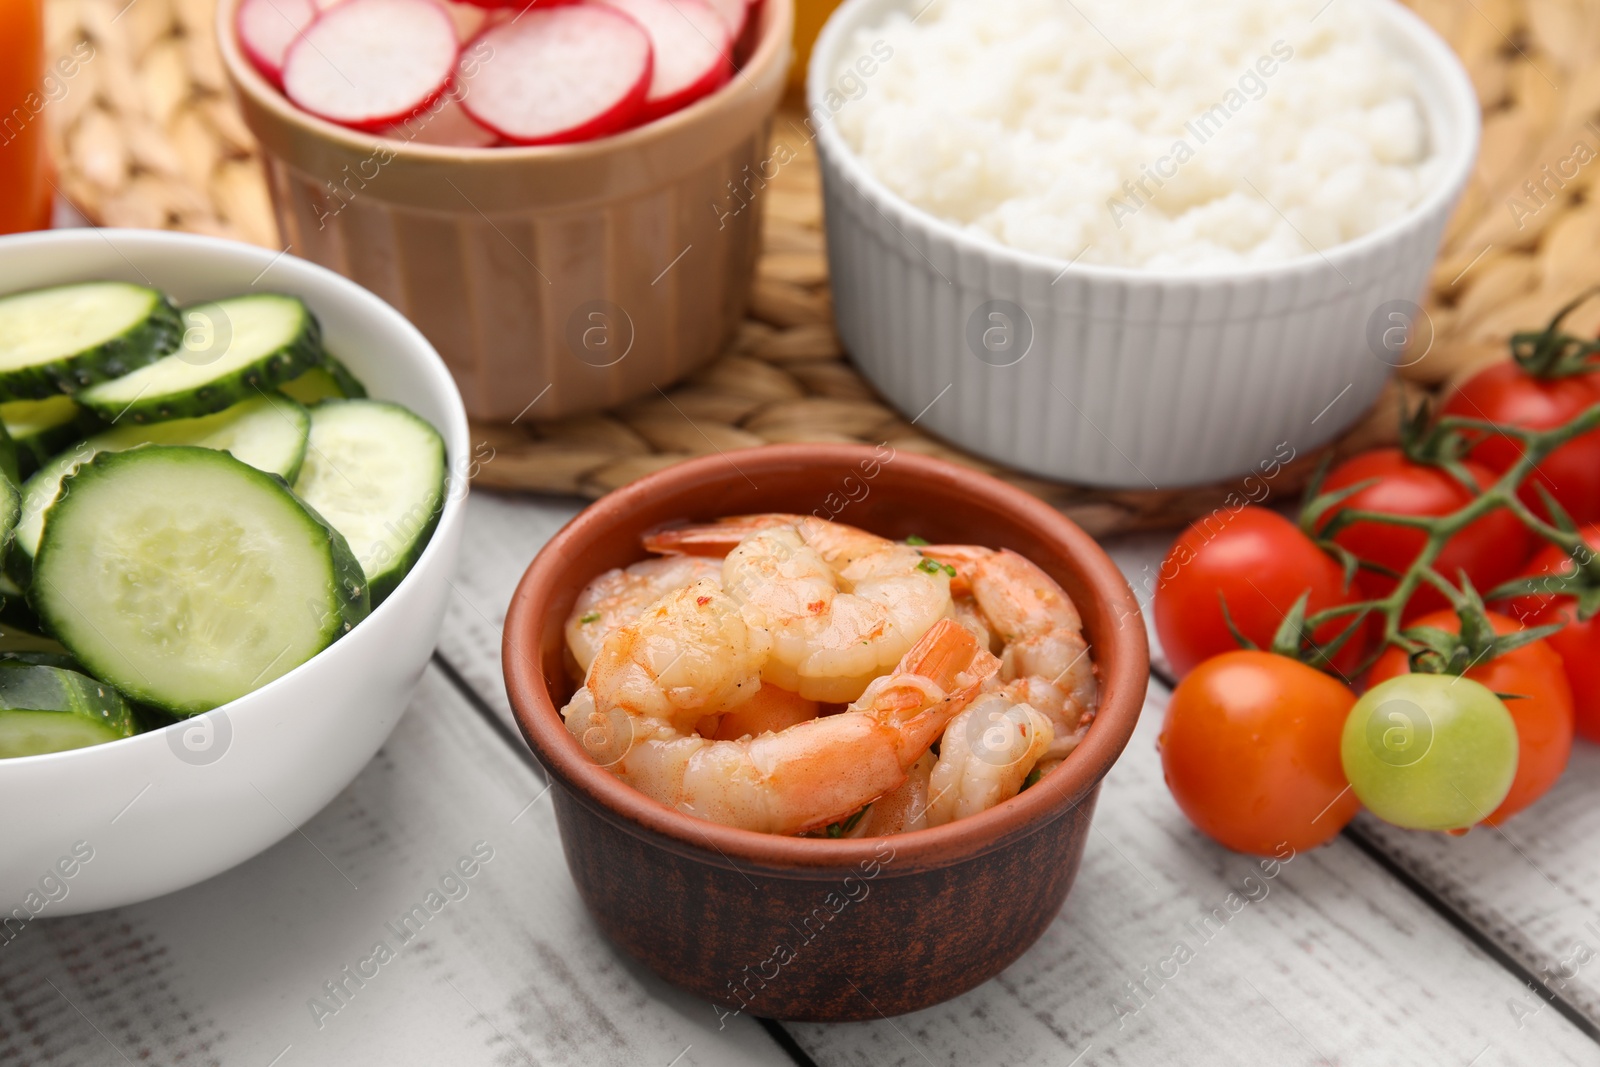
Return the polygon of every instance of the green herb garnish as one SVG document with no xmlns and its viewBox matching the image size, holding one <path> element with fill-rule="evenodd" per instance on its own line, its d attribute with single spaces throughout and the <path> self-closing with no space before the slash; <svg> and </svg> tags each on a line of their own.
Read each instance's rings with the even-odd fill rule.
<svg viewBox="0 0 1600 1067">
<path fill-rule="evenodd" d="M 906 544 L 914 546 L 924 546 L 931 543 L 927 540 L 917 535 L 910 535 L 905 540 Z"/>
<path fill-rule="evenodd" d="M 924 558 L 917 564 L 917 569 L 930 575 L 939 574 L 943 567 L 935 560 Z"/>
<path fill-rule="evenodd" d="M 1042 772 L 1040 768 L 1035 766 L 1025 778 L 1023 783 L 1019 789 L 1019 793 L 1026 790 L 1038 782 L 1042 777 Z"/>
<path fill-rule="evenodd" d="M 831 838 L 839 838 L 855 829 L 871 805 L 869 804 L 845 819 L 827 826 L 826 835 Z"/>
<path fill-rule="evenodd" d="M 592 611 L 580 617 L 579 622 L 584 625 L 590 624 L 599 621 L 601 617 L 601 613 L 597 611 Z"/>
</svg>

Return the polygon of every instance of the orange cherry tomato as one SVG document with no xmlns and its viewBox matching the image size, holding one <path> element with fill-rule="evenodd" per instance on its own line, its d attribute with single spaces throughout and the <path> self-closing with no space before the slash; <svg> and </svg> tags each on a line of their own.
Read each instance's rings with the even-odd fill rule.
<svg viewBox="0 0 1600 1067">
<path fill-rule="evenodd" d="M 1285 844 L 1298 851 L 1327 842 L 1347 824 L 1361 807 L 1343 774 L 1340 751 L 1342 730 L 1357 695 L 1337 680 L 1294 660 L 1260 651 L 1237 650 L 1206 660 L 1183 680 L 1170 699 L 1158 745 L 1168 786 L 1179 806 L 1196 827 L 1231 850 L 1271 856 Z"/>
<path fill-rule="evenodd" d="M 1565 768 L 1571 751 L 1574 729 L 1573 696 L 1559 655 L 1542 639 L 1468 670 L 1465 675 L 1501 695 L 1518 695 L 1521 699 L 1504 700 L 1517 730 L 1519 757 L 1516 774 L 1505 800 L 1485 821 L 1496 825 L 1525 808 L 1549 790 Z M 1409 659 L 1400 648 L 1391 647 L 1382 654 L 1369 675 L 1369 686 L 1409 672 Z M 1442 611 L 1421 617 L 1409 624 L 1459 632 L 1459 620 L 1453 611 Z M 1514 619 L 1492 612 L 1488 616 L 1497 633 L 1511 633 L 1522 628 Z"/>
</svg>

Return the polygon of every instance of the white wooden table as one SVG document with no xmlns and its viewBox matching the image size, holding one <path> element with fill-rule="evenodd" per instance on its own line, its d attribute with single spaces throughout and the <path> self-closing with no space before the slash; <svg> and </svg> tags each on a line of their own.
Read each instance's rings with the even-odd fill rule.
<svg viewBox="0 0 1600 1067">
<path fill-rule="evenodd" d="M 1268 880 L 1252 860 L 1218 848 L 1189 826 L 1163 787 L 1154 741 L 1168 692 L 1159 657 L 1139 731 L 1106 781 L 1080 875 L 1065 908 L 1040 942 L 998 978 L 954 1001 L 910 1016 L 849 1025 L 779 1024 L 739 1016 L 721 1027 L 711 1005 L 672 988 L 612 948 L 586 914 L 565 869 L 544 779 L 511 723 L 499 667 L 499 628 L 514 584 L 539 546 L 581 505 L 476 494 L 443 641 L 409 713 L 373 762 L 335 802 L 267 853 L 203 885 L 139 906 L 84 917 L 38 920 L 0 951 L 0 1064 L 298 1067 L 315 1064 L 447 1065 L 972 1064 L 1435 1064 L 1474 1067 L 1600 1063 L 1600 750 L 1581 744 L 1556 791 L 1505 827 L 1454 839 L 1397 832 L 1363 819 L 1329 846 L 1296 857 Z M 410 939 L 398 922 L 462 856 L 490 857 Z M 1150 536 L 1109 546 L 1130 576 L 1159 560 L 1166 541 Z M 346 977 L 382 943 L 393 955 L 365 980 Z M 1229 921 L 1200 922 L 1219 908 Z"/>
</svg>

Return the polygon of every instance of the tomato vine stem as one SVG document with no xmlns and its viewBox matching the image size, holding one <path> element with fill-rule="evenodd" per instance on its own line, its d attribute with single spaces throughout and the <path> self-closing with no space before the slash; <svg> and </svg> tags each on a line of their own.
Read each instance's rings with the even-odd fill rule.
<svg viewBox="0 0 1600 1067">
<path fill-rule="evenodd" d="M 1301 525 L 1327 550 L 1342 558 L 1346 554 L 1331 541 L 1339 531 L 1362 521 L 1422 531 L 1427 538 L 1421 550 L 1387 596 L 1337 605 L 1309 615 L 1300 626 L 1303 639 L 1330 621 L 1350 619 L 1330 641 L 1312 647 L 1309 660 L 1315 666 L 1322 666 L 1373 617 L 1383 618 L 1382 639 L 1352 673 L 1352 677 L 1368 670 L 1388 645 L 1409 646 L 1400 636 L 1403 611 L 1415 592 L 1425 583 L 1450 593 L 1458 607 L 1471 601 L 1433 567 L 1447 544 L 1456 535 L 1494 510 L 1506 509 L 1540 538 L 1561 547 L 1589 574 L 1600 580 L 1600 560 L 1547 493 L 1545 503 L 1555 523 L 1539 517 L 1518 494 L 1523 484 L 1545 458 L 1570 441 L 1600 427 L 1599 402 L 1560 426 L 1540 431 L 1457 417 L 1441 417 L 1418 448 L 1418 453 L 1438 457 L 1432 461 L 1474 490 L 1474 499 L 1446 516 L 1400 515 L 1361 509 L 1340 509 L 1324 522 L 1321 517 L 1338 503 L 1316 495 L 1303 506 Z M 1513 437 L 1521 447 L 1521 456 L 1490 487 L 1478 488 L 1460 461 L 1468 449 L 1484 436 Z"/>
</svg>

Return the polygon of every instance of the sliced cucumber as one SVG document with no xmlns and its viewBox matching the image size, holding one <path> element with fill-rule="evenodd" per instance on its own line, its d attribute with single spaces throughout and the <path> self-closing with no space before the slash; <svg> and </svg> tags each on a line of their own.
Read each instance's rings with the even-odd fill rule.
<svg viewBox="0 0 1600 1067">
<path fill-rule="evenodd" d="M 59 395 L 41 400 L 22 400 L 0 404 L 0 422 L 16 444 L 20 476 L 25 478 L 66 447 L 86 436 L 100 425 L 99 420 L 85 412 L 71 397 Z"/>
<path fill-rule="evenodd" d="M 295 485 L 295 492 L 344 535 L 371 584 L 373 605 L 382 602 L 417 561 L 437 523 L 444 499 L 446 467 L 445 445 L 436 430 L 419 416 L 395 404 L 370 400 L 327 400 L 311 409 L 311 435 L 305 464 Z"/>
<path fill-rule="evenodd" d="M 46 665 L 19 665 L 0 668 L 0 758 L 28 756 L 79 748 L 131 736 L 138 731 L 131 708 L 115 689 L 77 671 Z"/>
<path fill-rule="evenodd" d="M 0 478 L 0 553 L 4 553 L 12 543 L 21 514 L 21 494 L 15 483 L 8 478 Z"/>
<path fill-rule="evenodd" d="M 0 573 L 0 657 L 4 656 L 6 650 L 4 639 L 15 631 L 23 631 L 29 634 L 36 634 L 43 629 L 42 624 L 27 602 L 25 591 L 6 574 Z"/>
<path fill-rule="evenodd" d="M 154 422 L 213 413 L 295 378 L 321 360 L 320 329 L 312 313 L 297 297 L 263 292 L 185 308 L 183 344 L 172 354 L 114 380 L 84 390 L 78 398 L 82 404 L 109 422 Z"/>
<path fill-rule="evenodd" d="M 121 426 L 84 440 L 44 464 L 24 486 L 15 550 L 6 563 L 12 575 L 26 585 L 44 526 L 46 513 L 59 496 L 62 480 L 100 452 L 122 451 L 146 443 L 196 446 L 224 450 L 252 466 L 292 482 L 297 477 L 305 457 L 311 422 L 309 412 L 300 404 L 272 392 L 247 400 L 216 414 L 145 425 Z"/>
<path fill-rule="evenodd" d="M 32 601 L 48 628 L 87 669 L 133 699 L 182 716 L 196 714 L 243 696 L 308 660 L 354 626 L 368 611 L 367 583 L 343 538 L 297 499 L 281 481 L 222 452 L 197 447 L 148 445 L 126 451 L 101 453 L 66 479 L 45 529 L 35 563 Z"/>
<path fill-rule="evenodd" d="M 52 638 L 40 635 L 37 631 L 4 623 L 0 628 L 0 655 L 7 652 L 34 651 L 58 653 L 62 655 L 69 655 L 65 647 Z"/>
<path fill-rule="evenodd" d="M 92 282 L 31 291 L 0 298 L 0 400 L 32 399 L 73 392 L 95 383 L 124 376 L 176 350 L 182 330 L 178 314 L 163 294 L 151 288 L 120 282 Z"/>
<path fill-rule="evenodd" d="M 0 424 L 0 475 L 12 483 L 20 486 L 21 482 L 19 463 L 19 451 L 16 444 L 2 424 Z"/>
<path fill-rule="evenodd" d="M 368 395 L 365 387 L 343 364 L 331 355 L 324 353 L 321 363 L 302 374 L 297 378 L 280 386 L 280 390 L 303 404 L 310 405 L 326 399 L 351 399 L 364 398 Z"/>
<path fill-rule="evenodd" d="M 68 670 L 75 670 L 81 672 L 82 668 L 69 654 L 46 651 L 0 651 L 0 668 L 19 666 L 50 666 Z"/>
</svg>

